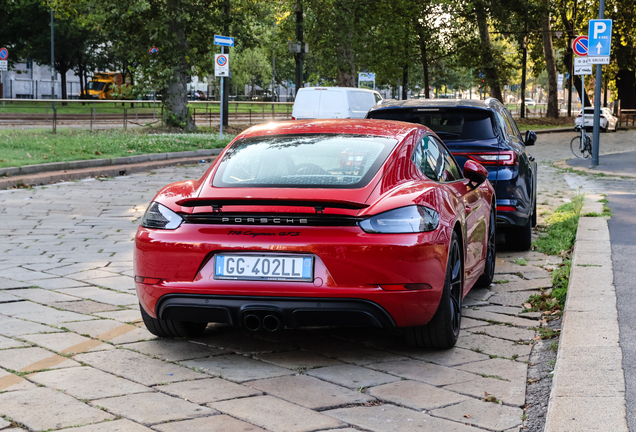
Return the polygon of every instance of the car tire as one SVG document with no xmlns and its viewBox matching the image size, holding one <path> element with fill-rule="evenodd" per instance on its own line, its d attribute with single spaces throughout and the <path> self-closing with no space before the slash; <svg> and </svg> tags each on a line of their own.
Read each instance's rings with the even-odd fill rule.
<svg viewBox="0 0 636 432">
<path fill-rule="evenodd" d="M 530 249 L 532 244 L 532 217 L 530 217 L 527 222 L 525 226 L 520 227 L 508 228 L 506 235 L 506 249 L 514 251 L 526 251 Z"/>
<path fill-rule="evenodd" d="M 190 338 L 200 336 L 204 331 L 208 324 L 204 322 L 193 322 L 169 320 L 164 320 L 151 317 L 140 304 L 140 309 L 142 317 L 148 331 L 159 337 L 166 338 Z"/>
<path fill-rule="evenodd" d="M 494 279 L 496 255 L 496 224 L 494 210 L 491 210 L 490 219 L 490 223 L 487 241 L 487 253 L 486 262 L 483 274 L 479 278 L 475 284 L 475 288 L 482 288 L 489 287 Z"/>
<path fill-rule="evenodd" d="M 532 224 L 531 227 L 533 228 L 537 226 L 537 207 L 536 196 L 535 198 L 533 208 L 532 220 Z"/>
<path fill-rule="evenodd" d="M 451 348 L 455 345 L 459 336 L 461 324 L 461 309 L 464 284 L 462 255 L 457 235 L 454 231 L 450 243 L 446 276 L 443 291 L 437 311 L 429 323 L 425 325 L 405 328 L 405 333 L 407 344 L 414 347 L 446 349 Z"/>
</svg>

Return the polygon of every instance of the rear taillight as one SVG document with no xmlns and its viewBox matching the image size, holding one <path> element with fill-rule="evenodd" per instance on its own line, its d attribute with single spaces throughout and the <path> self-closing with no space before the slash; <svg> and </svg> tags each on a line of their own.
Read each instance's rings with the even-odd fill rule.
<svg viewBox="0 0 636 432">
<path fill-rule="evenodd" d="M 504 211 L 516 211 L 516 207 L 512 206 L 497 206 L 497 212 Z"/>
<path fill-rule="evenodd" d="M 517 154 L 513 151 L 503 151 L 501 152 L 494 152 L 474 153 L 466 154 L 456 153 L 458 156 L 461 155 L 478 162 L 483 165 L 493 165 L 514 166 L 518 166 L 518 159 Z"/>
<path fill-rule="evenodd" d="M 297 119 L 293 116 L 292 115 L 291 120 L 295 120 Z"/>
<path fill-rule="evenodd" d="M 604 115 L 600 115 L 600 118 L 605 118 L 605 116 Z"/>
<path fill-rule="evenodd" d="M 577 114 L 577 118 L 579 118 L 583 116 L 579 114 L 578 116 Z"/>
</svg>

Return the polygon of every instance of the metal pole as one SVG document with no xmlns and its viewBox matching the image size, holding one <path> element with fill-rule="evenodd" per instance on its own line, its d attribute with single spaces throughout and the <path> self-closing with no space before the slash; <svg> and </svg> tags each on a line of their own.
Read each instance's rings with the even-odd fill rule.
<svg viewBox="0 0 636 432">
<path fill-rule="evenodd" d="M 54 82 L 55 78 L 54 59 L 54 12 L 51 7 L 50 14 L 50 19 L 51 41 L 51 97 L 52 99 L 51 106 L 54 111 L 55 109 L 54 101 L 55 97 L 55 86 Z"/>
<path fill-rule="evenodd" d="M 585 126 L 585 109 L 584 100 L 583 100 L 581 105 L 582 105 L 582 142 L 583 146 L 585 143 L 585 135 L 586 131 Z M 585 94 L 584 79 L 585 75 L 581 75 L 581 86 L 582 88 L 581 93 L 583 96 L 583 99 Z"/>
<path fill-rule="evenodd" d="M 223 114 L 224 102 L 223 104 L 224 98 L 224 78 L 225 77 L 221 76 L 220 89 L 220 132 L 219 136 L 221 140 L 223 137 Z M 225 50 L 223 45 L 221 48 L 223 55 Z"/>
<path fill-rule="evenodd" d="M 602 65 L 598 64 L 596 66 L 596 79 L 594 107 L 593 145 L 592 158 L 592 167 L 598 166 L 599 162 L 600 132 L 600 113 L 601 105 L 600 101 L 601 97 L 602 77 Z M 604 0 L 600 0 L 599 5 L 599 19 L 604 19 Z"/>
<path fill-rule="evenodd" d="M 525 118 L 526 114 L 525 106 L 526 84 L 527 55 L 527 47 L 526 36 L 524 36 L 523 43 L 522 73 L 521 94 L 521 107 L 520 118 Z"/>
</svg>

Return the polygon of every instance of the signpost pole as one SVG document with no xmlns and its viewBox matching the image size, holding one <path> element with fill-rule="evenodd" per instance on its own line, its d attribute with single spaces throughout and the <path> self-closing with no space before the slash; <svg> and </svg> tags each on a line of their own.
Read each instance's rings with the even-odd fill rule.
<svg viewBox="0 0 636 432">
<path fill-rule="evenodd" d="M 602 80 L 602 64 L 596 64 L 596 79 L 594 103 L 594 115 L 593 138 L 592 167 L 598 166 L 599 162 L 600 134 L 600 110 L 601 106 L 600 104 Z M 604 19 L 604 0 L 600 0 L 599 5 L 599 19 Z M 588 49 L 592 49 L 591 45 Z"/>
<path fill-rule="evenodd" d="M 582 144 L 586 143 L 585 142 L 585 131 L 586 133 L 585 124 L 585 94 L 584 79 L 585 75 L 581 75 L 581 98 L 582 114 L 581 112 L 582 118 Z"/>
<path fill-rule="evenodd" d="M 223 124 L 224 102 L 224 78 L 225 77 L 221 76 L 220 89 L 220 136 L 219 134 L 220 139 L 223 139 Z M 222 54 L 226 53 L 225 52 L 224 46 L 221 47 Z"/>
</svg>

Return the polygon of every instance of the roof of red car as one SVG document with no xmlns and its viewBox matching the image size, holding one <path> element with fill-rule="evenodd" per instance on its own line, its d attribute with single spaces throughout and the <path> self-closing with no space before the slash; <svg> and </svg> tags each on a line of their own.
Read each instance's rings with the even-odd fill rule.
<svg viewBox="0 0 636 432">
<path fill-rule="evenodd" d="M 333 133 L 380 136 L 401 139 L 414 129 L 422 129 L 429 130 L 427 127 L 416 124 L 397 121 L 361 119 L 360 120 L 342 119 L 324 119 L 322 120 L 300 120 L 280 122 L 275 122 L 254 126 L 248 129 L 239 135 L 240 138 L 269 135 L 297 134 L 318 133 Z"/>
</svg>

